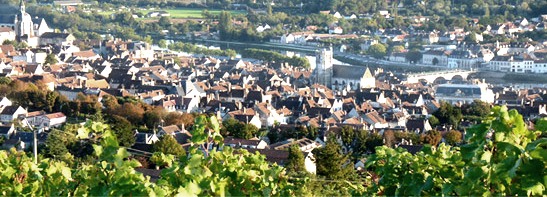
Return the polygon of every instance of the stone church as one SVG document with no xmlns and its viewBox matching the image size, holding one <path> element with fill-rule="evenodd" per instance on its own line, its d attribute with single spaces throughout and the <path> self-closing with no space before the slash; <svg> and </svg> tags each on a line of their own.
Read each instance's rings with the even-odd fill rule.
<svg viewBox="0 0 547 197">
<path fill-rule="evenodd" d="M 333 90 L 339 90 L 339 91 L 344 89 L 349 90 L 366 89 L 375 88 L 376 80 L 374 76 L 368 68 L 368 67 L 355 66 L 347 65 L 340 65 L 334 64 L 333 52 L 332 48 L 324 48 L 317 51 L 316 56 L 316 67 L 314 71 L 314 83 L 321 84 L 331 88 Z"/>
<path fill-rule="evenodd" d="M 20 3 L 19 8 L 13 6 L 5 5 L 0 5 L 0 27 L 6 27 L 11 28 L 15 33 L 17 41 L 24 41 L 31 46 L 38 44 L 38 37 L 47 32 L 53 32 L 48 26 L 46 22 L 43 18 L 33 17 L 27 13 L 24 0 L 21 0 Z"/>
</svg>

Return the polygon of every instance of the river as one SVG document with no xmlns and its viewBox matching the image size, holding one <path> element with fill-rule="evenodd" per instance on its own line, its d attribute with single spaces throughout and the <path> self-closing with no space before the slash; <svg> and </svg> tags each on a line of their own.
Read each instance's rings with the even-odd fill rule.
<svg viewBox="0 0 547 197">
<path fill-rule="evenodd" d="M 194 40 L 190 41 L 186 40 L 176 40 L 179 41 L 183 41 L 205 46 L 209 48 L 215 48 L 223 50 L 228 49 L 232 49 L 239 53 L 248 48 L 254 48 L 265 49 L 275 51 L 288 56 L 292 56 L 305 57 L 309 60 L 311 68 L 315 68 L 316 60 L 315 52 L 317 48 L 313 46 L 289 45 L 274 43 L 246 43 L 226 41 L 206 40 Z M 371 58 L 338 52 L 335 49 L 334 60 L 334 64 L 340 64 L 360 66 L 365 66 L 373 68 L 380 67 L 387 71 L 391 71 L 397 73 L 408 73 L 434 71 L 446 70 L 448 68 L 429 66 L 390 62 L 382 60 L 378 60 Z M 547 87 L 547 83 L 532 81 L 527 81 L 522 78 L 512 80 L 506 77 L 480 76 L 478 79 L 486 78 L 486 82 L 499 86 L 509 86 L 517 88 Z M 241 57 L 238 53 L 238 57 L 241 58 Z"/>
</svg>

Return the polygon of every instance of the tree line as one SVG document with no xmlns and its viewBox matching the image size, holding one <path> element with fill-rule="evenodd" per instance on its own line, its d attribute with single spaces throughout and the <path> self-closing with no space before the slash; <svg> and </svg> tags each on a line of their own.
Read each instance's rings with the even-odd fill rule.
<svg viewBox="0 0 547 197">
<path fill-rule="evenodd" d="M 362 167 L 355 169 L 349 155 L 345 155 L 336 139 L 330 138 L 324 147 L 312 151 L 317 163 L 317 175 L 306 174 L 304 166 L 304 155 L 295 145 L 289 148 L 289 160 L 284 167 L 267 163 L 262 155 L 244 150 L 235 150 L 223 146 L 219 122 L 215 117 L 197 116 L 191 134 L 191 144 L 186 154 L 173 155 L 155 152 L 153 160 L 163 168 L 160 178 L 154 183 L 137 171 L 141 163 L 120 145 L 110 126 L 104 123 L 89 121 L 83 126 L 77 126 L 75 136 L 76 140 L 89 142 L 92 152 L 86 162 L 66 162 L 57 158 L 42 158 L 36 164 L 26 153 L 0 150 L 0 184 L 3 195 L 191 195 L 271 195 L 276 196 L 299 195 L 448 195 L 545 195 L 544 179 L 546 162 L 545 158 L 547 119 L 539 120 L 532 131 L 527 128 L 521 116 L 514 110 L 508 111 L 506 107 L 494 107 L 491 114 L 479 124 L 468 130 L 467 144 L 459 147 L 442 144 L 435 146 L 425 146 L 422 151 L 412 154 L 401 148 L 394 149 L 386 146 L 377 147 L 374 154 L 364 157 Z M 205 147 L 218 147 L 210 149 Z"/>
<path fill-rule="evenodd" d="M 260 60 L 268 62 L 283 63 L 287 63 L 293 66 L 305 68 L 310 68 L 310 65 L 308 60 L 304 57 L 299 57 L 295 56 L 291 57 L 286 56 L 279 53 L 267 50 L 250 48 L 246 49 L 242 52 L 242 56 L 249 58 L 257 59 Z"/>
</svg>

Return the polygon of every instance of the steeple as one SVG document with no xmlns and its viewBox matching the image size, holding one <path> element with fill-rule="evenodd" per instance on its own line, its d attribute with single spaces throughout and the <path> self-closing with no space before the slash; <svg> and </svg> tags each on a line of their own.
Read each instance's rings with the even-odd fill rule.
<svg viewBox="0 0 547 197">
<path fill-rule="evenodd" d="M 25 13 L 25 7 L 24 0 L 21 0 L 20 3 L 20 11 L 21 13 Z"/>
</svg>

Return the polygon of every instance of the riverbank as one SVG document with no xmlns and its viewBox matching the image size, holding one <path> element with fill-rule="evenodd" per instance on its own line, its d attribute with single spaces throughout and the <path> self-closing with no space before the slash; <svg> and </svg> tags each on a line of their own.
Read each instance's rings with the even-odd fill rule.
<svg viewBox="0 0 547 197">
<path fill-rule="evenodd" d="M 490 71 L 480 71 L 470 75 L 470 78 L 478 79 L 482 80 L 483 78 L 487 83 L 500 85 L 511 86 L 518 84 L 534 87 L 535 86 L 540 87 L 547 86 L 547 74 L 535 74 L 513 73 L 509 73 Z"/>
</svg>

